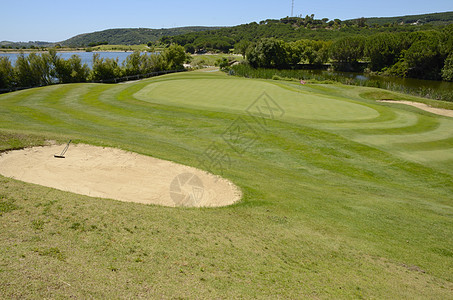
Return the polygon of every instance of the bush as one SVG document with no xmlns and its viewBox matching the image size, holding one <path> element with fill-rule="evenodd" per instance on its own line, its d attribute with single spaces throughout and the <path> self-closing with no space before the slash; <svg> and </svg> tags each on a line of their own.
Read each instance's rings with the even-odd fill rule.
<svg viewBox="0 0 453 300">
<path fill-rule="evenodd" d="M 122 77 L 123 73 L 122 70 L 118 64 L 118 60 L 100 58 L 100 55 L 96 52 L 93 56 L 93 66 L 92 71 L 90 75 L 90 79 L 94 81 L 101 81 L 110 80 L 116 78 Z"/>
<path fill-rule="evenodd" d="M 229 61 L 227 58 L 222 58 L 218 59 L 215 63 L 215 66 L 218 66 L 221 70 L 225 70 L 229 69 L 230 62 Z"/>
<path fill-rule="evenodd" d="M 81 58 L 77 55 L 72 55 L 69 60 L 65 60 L 60 57 L 56 54 L 55 50 L 51 50 L 49 53 L 51 57 L 54 68 L 54 76 L 58 79 L 59 83 L 70 83 L 83 82 L 87 81 L 90 71 L 89 67 L 85 64 L 82 65 Z"/>
<path fill-rule="evenodd" d="M 30 87 L 46 85 L 50 84 L 52 81 L 53 66 L 51 62 L 51 57 L 49 54 L 45 53 L 38 55 L 34 53 L 30 53 L 27 57 L 22 52 L 18 57 L 16 61 L 15 68 L 15 73 L 17 77 L 17 85 L 21 87 Z"/>
<path fill-rule="evenodd" d="M 193 58 L 191 64 L 193 68 L 198 68 L 196 69 L 202 68 L 207 64 L 204 58 L 200 57 L 201 56 L 197 56 Z"/>
<path fill-rule="evenodd" d="M 166 61 L 167 67 L 170 70 L 174 70 L 183 69 L 183 65 L 186 60 L 188 59 L 188 55 L 185 53 L 185 49 L 181 46 L 176 44 L 173 44 L 164 50 L 162 54 L 165 61 Z"/>
</svg>

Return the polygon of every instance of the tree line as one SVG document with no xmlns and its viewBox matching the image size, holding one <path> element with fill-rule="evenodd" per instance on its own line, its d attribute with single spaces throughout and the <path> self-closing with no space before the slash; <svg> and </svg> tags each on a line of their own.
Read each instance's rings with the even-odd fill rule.
<svg viewBox="0 0 453 300">
<path fill-rule="evenodd" d="M 192 32 L 173 36 L 167 35 L 160 38 L 160 42 L 164 44 L 176 43 L 185 47 L 187 51 L 191 53 L 203 50 L 214 52 L 226 52 L 235 47 L 235 44 L 242 41 L 256 42 L 263 38 L 276 38 L 281 39 L 287 42 L 303 39 L 318 40 L 334 40 L 345 37 L 356 36 L 368 36 L 380 33 L 387 33 L 404 32 L 408 33 L 426 30 L 439 30 L 444 26 L 442 22 L 440 25 L 424 24 L 418 25 L 402 24 L 397 22 L 398 18 L 392 18 L 393 22 L 388 22 L 383 24 L 371 23 L 365 18 L 342 21 L 338 19 L 330 20 L 326 18 L 322 19 L 317 19 L 312 15 L 308 15 L 304 17 L 288 17 L 277 20 L 272 19 L 229 27 L 199 32 Z M 449 14 L 447 19 L 449 23 L 453 21 L 453 14 Z"/>
<path fill-rule="evenodd" d="M 90 69 L 87 64 L 83 64 L 79 55 L 73 55 L 67 60 L 61 58 L 53 48 L 49 52 L 39 54 L 31 53 L 26 56 L 24 53 L 19 54 L 14 66 L 7 57 L 0 57 L 0 89 L 7 90 L 30 87 L 49 85 L 55 83 L 69 83 L 95 81 L 106 81 L 127 76 L 142 75 L 162 71 L 183 69 L 183 63 L 187 60 L 187 56 L 182 46 L 176 45 L 171 45 L 159 54 L 153 54 L 141 53 L 137 51 L 128 56 L 124 62 L 120 64 L 117 59 L 101 58 L 99 54 L 93 54 L 93 64 Z"/>
<path fill-rule="evenodd" d="M 368 71 L 386 75 L 427 79 L 453 81 L 453 23 L 440 31 L 436 30 L 420 31 L 408 33 L 396 33 L 384 32 L 369 36 L 354 36 L 344 37 L 334 41 L 310 40 L 301 40 L 290 42 L 273 38 L 265 38 L 255 42 L 241 41 L 235 45 L 235 51 L 245 56 L 251 66 L 257 68 L 275 68 L 280 69 L 295 68 L 303 64 L 309 64 L 316 67 L 330 62 L 336 70 L 349 71 L 362 71 L 365 66 Z"/>
</svg>

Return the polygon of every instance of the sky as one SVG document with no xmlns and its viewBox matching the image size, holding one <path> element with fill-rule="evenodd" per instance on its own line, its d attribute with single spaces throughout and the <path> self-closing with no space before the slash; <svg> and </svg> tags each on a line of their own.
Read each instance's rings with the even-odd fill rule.
<svg viewBox="0 0 453 300">
<path fill-rule="evenodd" d="M 291 0 L 248 0 L 211 1 L 199 0 L 184 1 L 180 0 L 161 1 L 147 0 L 78 0 L 74 1 L 34 0 L 20 0 L 16 1 L 0 0 L 0 6 L 2 13 L 0 20 L 0 41 L 43 41 L 56 42 L 65 40 L 78 34 L 113 28 L 164 28 L 188 26 L 231 26 L 269 19 L 278 19 L 291 15 Z M 307 15 L 315 14 L 315 18 L 343 19 L 341 20 L 363 17 L 397 16 L 437 12 L 453 11 L 453 0 L 383 0 L 377 1 L 359 0 L 294 0 L 294 15 Z"/>
</svg>

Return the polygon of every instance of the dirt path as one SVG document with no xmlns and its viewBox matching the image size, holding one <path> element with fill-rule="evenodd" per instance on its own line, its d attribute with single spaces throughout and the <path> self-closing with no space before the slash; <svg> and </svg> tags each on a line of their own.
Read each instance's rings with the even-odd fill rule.
<svg viewBox="0 0 453 300">
<path fill-rule="evenodd" d="M 58 145 L 32 148 L 4 153 L 0 157 L 0 174 L 9 177 L 28 182 L 88 196 L 114 199 L 122 201 L 169 206 L 182 206 L 199 207 L 224 206 L 232 204 L 240 199 L 241 195 L 240 190 L 231 182 L 198 169 L 146 156 L 111 148 L 104 148 L 81 144 L 70 146 L 63 160 L 52 156 L 61 152 L 65 145 Z"/>
<path fill-rule="evenodd" d="M 434 108 L 423 103 L 407 101 L 402 101 L 386 100 L 382 100 L 378 102 L 391 103 L 396 103 L 410 105 L 418 108 L 432 113 L 449 117 L 453 117 L 453 110 L 437 108 Z"/>
</svg>

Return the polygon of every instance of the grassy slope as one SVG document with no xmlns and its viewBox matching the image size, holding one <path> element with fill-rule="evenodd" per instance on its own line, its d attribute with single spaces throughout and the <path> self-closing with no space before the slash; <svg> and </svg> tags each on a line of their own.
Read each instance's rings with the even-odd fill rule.
<svg viewBox="0 0 453 300">
<path fill-rule="evenodd" d="M 32 144 L 42 144 L 45 139 L 67 140 L 117 147 L 198 167 L 204 151 L 214 141 L 231 157 L 231 165 L 212 169 L 237 183 L 244 191 L 244 200 L 231 207 L 211 209 L 176 209 L 119 202 L 76 195 L 0 177 L 0 297 L 52 297 L 73 295 L 80 297 L 240 297 L 356 297 L 375 298 L 412 297 L 451 298 L 453 275 L 452 229 L 453 161 L 453 120 L 432 115 L 410 107 L 377 103 L 368 96 L 371 89 L 330 85 L 299 85 L 281 82 L 231 78 L 215 73 L 192 72 L 159 77 L 135 83 L 116 85 L 82 84 L 60 85 L 0 95 L 0 149 L 15 148 Z M 264 90 L 286 111 L 279 120 L 268 120 L 265 131 L 244 111 Z M 247 122 L 255 134 L 245 133 L 247 138 L 259 137 L 258 141 L 238 155 L 220 137 L 238 117 Z"/>
</svg>

